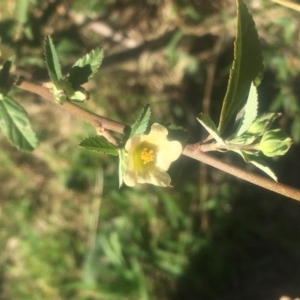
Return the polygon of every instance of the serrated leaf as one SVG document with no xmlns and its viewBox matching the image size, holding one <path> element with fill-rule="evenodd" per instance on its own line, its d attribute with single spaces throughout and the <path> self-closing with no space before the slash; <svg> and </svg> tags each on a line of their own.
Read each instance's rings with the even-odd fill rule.
<svg viewBox="0 0 300 300">
<path fill-rule="evenodd" d="M 6 60 L 0 72 L 0 88 L 5 88 L 7 83 L 9 79 L 10 74 L 10 70 L 12 66 L 14 59 L 14 57 L 11 57 L 7 60 Z"/>
<path fill-rule="evenodd" d="M 56 51 L 52 40 L 50 36 L 46 36 L 45 40 L 44 47 L 45 60 L 48 71 L 49 76 L 53 83 L 56 85 L 58 84 L 62 77 L 61 67 L 59 61 L 58 56 Z"/>
<path fill-rule="evenodd" d="M 128 154 L 126 150 L 124 149 L 119 149 L 119 189 L 123 184 L 123 179 L 125 171 L 126 171 L 127 161 Z"/>
<path fill-rule="evenodd" d="M 149 120 L 150 122 L 151 112 L 150 106 L 148 103 L 143 109 L 139 117 L 136 121 L 131 127 L 130 136 L 128 137 L 132 137 L 133 135 L 144 134 L 148 128 Z"/>
<path fill-rule="evenodd" d="M 118 155 L 118 148 L 114 145 L 109 142 L 102 136 L 93 136 L 95 137 L 90 137 L 83 140 L 79 145 L 81 147 L 85 149 L 99 152 L 103 152 L 102 153 L 111 155 L 116 156 Z"/>
<path fill-rule="evenodd" d="M 72 86 L 75 88 L 85 83 L 94 76 L 101 64 L 104 57 L 104 52 L 102 48 L 96 48 L 79 59 L 72 67 L 68 75 L 67 76 L 68 81 L 71 82 Z"/>
<path fill-rule="evenodd" d="M 270 169 L 266 162 L 258 155 L 255 155 L 245 151 L 236 150 L 235 152 L 241 155 L 245 161 L 245 162 L 253 164 L 255 166 L 261 170 L 269 176 L 275 181 L 277 181 L 277 177 L 274 172 Z"/>
<path fill-rule="evenodd" d="M 224 141 L 223 140 L 220 136 L 219 132 L 216 126 L 209 116 L 206 115 L 202 113 L 200 113 L 196 118 L 200 123 L 208 132 L 220 145 L 225 145 Z"/>
<path fill-rule="evenodd" d="M 223 103 L 218 128 L 221 135 L 227 127 L 232 118 L 243 105 L 247 98 L 251 83 L 259 76 L 263 69 L 262 57 L 260 45 L 254 22 L 246 6 L 242 0 L 237 0 L 237 31 L 234 50 L 234 59 L 229 78 L 227 89 Z"/>
<path fill-rule="evenodd" d="M 246 132 L 251 125 L 254 121 L 257 116 L 258 106 L 258 97 L 257 90 L 256 86 L 252 83 L 250 89 L 247 101 L 243 109 L 243 116 L 240 122 L 240 127 L 238 131 L 237 132 L 236 136 L 239 136 Z"/>
<path fill-rule="evenodd" d="M 34 132 L 31 127 L 26 111 L 16 102 L 9 96 L 5 96 L 0 102 L 0 127 L 5 136 L 9 139 L 11 143 L 19 149 L 23 151 L 31 151 L 38 146 L 38 141 Z"/>
</svg>

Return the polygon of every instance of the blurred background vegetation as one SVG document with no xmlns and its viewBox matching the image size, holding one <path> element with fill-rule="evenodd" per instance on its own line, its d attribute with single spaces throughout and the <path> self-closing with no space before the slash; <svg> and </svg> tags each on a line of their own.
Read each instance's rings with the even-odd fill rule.
<svg viewBox="0 0 300 300">
<path fill-rule="evenodd" d="M 60 107 L 29 93 L 14 90 L 14 97 L 26 108 L 41 142 L 40 147 L 31 153 L 22 153 L 13 148 L 1 134 L 0 171 L 0 300 L 74 299 L 79 300 L 142 299 L 223 299 L 278 299 L 284 295 L 294 298 L 300 295 L 300 204 L 249 184 L 183 157 L 172 166 L 174 188 L 162 188 L 145 185 L 132 189 L 126 187 L 118 188 L 118 165 L 116 159 L 81 149 L 76 146 L 85 137 L 94 134 L 93 128 L 70 115 Z M 87 1 L 75 0 L 0 0 L 0 29 L 2 58 L 15 53 L 17 65 L 15 72 L 29 80 L 42 83 L 48 80 L 43 59 L 43 42 L 45 35 L 51 34 L 65 70 L 78 58 L 95 47 L 104 47 L 106 56 L 98 74 L 88 87 L 92 98 L 85 106 L 97 113 L 128 124 L 134 121 L 144 104 L 150 103 L 155 121 L 172 123 L 188 128 L 190 142 L 199 141 L 201 129 L 194 117 L 201 111 L 210 114 L 214 121 L 218 119 L 233 56 L 233 45 L 235 30 L 235 0 L 91 0 Z M 283 111 L 279 124 L 295 139 L 295 144 L 285 157 L 270 162 L 282 182 L 299 188 L 300 88 L 300 14 L 266 0 L 246 0 L 256 23 L 262 45 L 265 63 L 265 77 L 259 89 L 261 111 Z M 245 167 L 237 156 L 222 154 L 224 160 Z"/>
</svg>

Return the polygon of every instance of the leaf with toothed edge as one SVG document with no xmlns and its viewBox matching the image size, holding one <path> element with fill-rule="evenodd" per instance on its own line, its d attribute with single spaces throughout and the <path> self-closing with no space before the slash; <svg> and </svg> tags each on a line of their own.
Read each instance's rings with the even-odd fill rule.
<svg viewBox="0 0 300 300">
<path fill-rule="evenodd" d="M 85 83 L 95 75 L 101 64 L 104 57 L 104 52 L 102 48 L 97 48 L 93 50 L 86 54 L 75 63 L 72 67 L 68 75 L 67 74 L 67 79 L 72 85 L 75 88 Z"/>
<path fill-rule="evenodd" d="M 261 49 L 255 25 L 251 15 L 248 11 L 247 7 L 242 0 L 237 0 L 237 32 L 234 50 L 234 59 L 229 78 L 227 89 L 223 103 L 218 128 L 221 135 L 224 132 L 230 122 L 231 122 L 232 118 L 243 105 L 247 99 L 251 83 L 257 80 L 262 73 L 263 67 Z"/>
<path fill-rule="evenodd" d="M 56 50 L 55 49 L 53 42 L 50 36 L 46 36 L 45 40 L 44 47 L 45 60 L 49 75 L 50 78 L 55 85 L 58 85 L 60 80 L 62 79 L 62 75 L 61 68 Z"/>
<path fill-rule="evenodd" d="M 96 136 L 92 137 L 89 137 L 83 140 L 79 145 L 81 147 L 85 149 L 94 151 L 101 152 L 105 154 L 113 155 L 114 156 L 118 156 L 118 148 L 114 145 L 106 140 L 103 136 Z"/>
<path fill-rule="evenodd" d="M 5 136 L 9 139 L 10 142 L 20 150 L 25 151 L 31 151 L 38 146 L 38 141 L 34 132 L 31 127 L 26 111 L 16 102 L 10 96 L 5 96 L 0 102 L 0 127 Z"/>
<path fill-rule="evenodd" d="M 128 137 L 131 137 L 135 135 L 139 135 L 143 134 L 147 131 L 151 115 L 151 111 L 150 106 L 148 103 L 143 109 L 139 117 L 136 121 L 131 127 L 130 136 Z"/>
</svg>

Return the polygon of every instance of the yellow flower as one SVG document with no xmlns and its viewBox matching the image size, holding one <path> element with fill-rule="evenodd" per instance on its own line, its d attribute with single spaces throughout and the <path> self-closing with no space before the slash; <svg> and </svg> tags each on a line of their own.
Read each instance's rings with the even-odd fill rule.
<svg viewBox="0 0 300 300">
<path fill-rule="evenodd" d="M 149 183 L 154 185 L 166 187 L 170 185 L 171 179 L 167 171 L 171 163 L 179 157 L 182 151 L 182 145 L 177 141 L 167 141 L 168 130 L 163 126 L 157 123 L 154 123 L 151 128 L 149 135 L 138 135 L 134 136 L 127 141 L 125 148 L 128 152 L 127 168 L 124 175 L 124 181 L 126 185 L 133 186 L 139 183 Z"/>
</svg>

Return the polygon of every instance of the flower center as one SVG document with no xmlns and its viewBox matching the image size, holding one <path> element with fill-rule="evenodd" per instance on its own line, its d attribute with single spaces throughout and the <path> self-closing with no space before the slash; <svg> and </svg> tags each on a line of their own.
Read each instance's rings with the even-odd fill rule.
<svg viewBox="0 0 300 300">
<path fill-rule="evenodd" d="M 156 157 L 158 153 L 158 147 L 155 145 L 146 141 L 142 141 L 144 142 L 139 143 L 136 148 L 132 151 L 132 160 L 134 168 L 136 172 L 143 172 L 150 169 L 155 166 L 156 161 Z"/>
<path fill-rule="evenodd" d="M 155 156 L 154 155 L 154 151 L 152 149 L 144 148 L 143 148 L 141 152 L 141 153 L 140 157 L 144 165 L 149 163 L 150 162 L 154 161 Z"/>
</svg>

